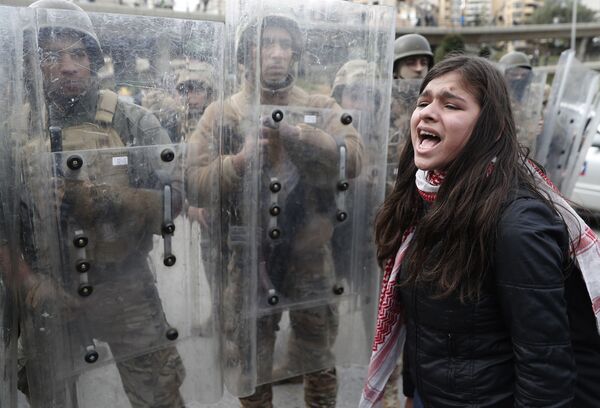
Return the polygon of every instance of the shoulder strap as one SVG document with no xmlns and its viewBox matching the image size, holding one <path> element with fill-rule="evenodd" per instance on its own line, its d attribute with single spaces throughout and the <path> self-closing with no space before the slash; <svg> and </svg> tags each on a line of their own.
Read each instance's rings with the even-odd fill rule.
<svg viewBox="0 0 600 408">
<path fill-rule="evenodd" d="M 100 123 L 104 125 L 111 125 L 112 123 L 118 99 L 118 95 L 116 93 L 109 90 L 100 90 L 98 99 L 96 115 L 95 116 L 95 121 Z"/>
</svg>

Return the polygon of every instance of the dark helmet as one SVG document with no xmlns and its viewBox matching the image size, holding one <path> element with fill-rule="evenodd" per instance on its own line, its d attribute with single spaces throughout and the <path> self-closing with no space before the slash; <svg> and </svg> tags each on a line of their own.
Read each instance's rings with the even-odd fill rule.
<svg viewBox="0 0 600 408">
<path fill-rule="evenodd" d="M 504 55 L 499 61 L 500 64 L 504 66 L 505 69 L 508 69 L 516 67 L 520 67 L 525 68 L 532 69 L 530 61 L 528 57 L 525 53 L 517 51 L 513 51 Z"/>
<path fill-rule="evenodd" d="M 52 38 L 50 37 L 60 34 L 76 33 L 78 35 L 83 35 L 83 42 L 88 52 L 92 65 L 93 71 L 97 72 L 104 64 L 104 59 L 98 38 L 94 30 L 91 20 L 85 11 L 77 5 L 67 0 L 38 0 L 30 5 L 29 8 L 38 9 L 37 18 L 39 28 L 38 39 Z M 67 12 L 55 11 L 53 10 L 67 10 Z"/>
<path fill-rule="evenodd" d="M 300 58 L 303 48 L 302 33 L 297 23 L 292 19 L 286 16 L 274 14 L 265 16 L 262 20 L 261 28 L 259 36 L 265 28 L 272 27 L 278 27 L 284 29 L 289 33 L 292 40 L 293 61 L 297 62 Z M 259 21 L 257 20 L 244 27 L 238 38 L 237 55 L 237 59 L 238 63 L 243 64 L 250 58 L 250 51 L 256 46 L 255 39 Z"/>
<path fill-rule="evenodd" d="M 426 38 L 419 34 L 407 34 L 396 38 L 394 45 L 394 72 L 396 71 L 399 60 L 409 57 L 416 56 L 426 56 L 429 62 L 428 66 L 430 70 L 433 65 L 433 54 L 429 43 Z"/>
</svg>

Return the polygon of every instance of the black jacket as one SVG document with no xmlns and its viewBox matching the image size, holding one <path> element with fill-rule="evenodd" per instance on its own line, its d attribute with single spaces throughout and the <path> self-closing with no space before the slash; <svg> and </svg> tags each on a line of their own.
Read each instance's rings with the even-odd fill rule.
<svg viewBox="0 0 600 408">
<path fill-rule="evenodd" d="M 404 356 L 410 378 L 405 378 L 405 387 L 415 386 L 427 407 L 553 407 L 600 408 L 600 341 L 589 297 L 580 270 L 565 257 L 569 237 L 562 220 L 541 201 L 525 194 L 521 194 L 506 207 L 500 222 L 493 269 L 486 274 L 482 296 L 476 301 L 462 303 L 456 298 L 432 299 L 433 290 L 423 285 L 402 287 L 401 296 L 406 307 L 407 333 Z"/>
</svg>

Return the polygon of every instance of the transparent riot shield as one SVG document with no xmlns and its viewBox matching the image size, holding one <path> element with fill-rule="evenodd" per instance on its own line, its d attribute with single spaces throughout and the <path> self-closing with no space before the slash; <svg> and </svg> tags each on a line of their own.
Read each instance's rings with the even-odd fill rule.
<svg viewBox="0 0 600 408">
<path fill-rule="evenodd" d="M 406 143 L 410 141 L 410 119 L 416 105 L 416 101 L 418 97 L 422 79 L 396 79 L 392 81 L 392 88 L 390 114 L 390 123 L 388 149 L 386 185 L 386 193 L 391 192 L 396 179 L 400 153 Z"/>
<path fill-rule="evenodd" d="M 543 131 L 539 139 L 535 158 L 544 166 L 550 178 L 563 194 L 569 195 L 574 185 L 574 174 L 579 172 L 585 152 L 591 143 L 590 137 L 584 138 L 592 117 L 591 111 L 594 98 L 598 91 L 600 80 L 600 76 L 595 72 L 585 67 L 576 59 L 573 50 L 568 50 L 561 54 L 544 117 Z M 567 179 L 572 181 L 567 186 Z"/>
<path fill-rule="evenodd" d="M 287 2 L 252 1 L 230 4 L 228 8 L 229 32 L 234 40 L 228 49 L 233 63 L 231 94 L 225 99 L 222 147 L 222 190 L 229 207 L 228 238 L 223 238 L 228 280 L 224 287 L 227 299 L 236 299 L 236 308 L 227 311 L 240 325 L 226 337 L 238 355 L 223 354 L 227 365 L 238 367 L 226 379 L 232 393 L 242 396 L 254 393 L 254 386 L 305 373 L 335 384 L 334 366 L 364 362 L 368 359 L 373 317 L 379 272 L 374 261 L 369 220 L 383 197 L 387 143 L 380 135 L 388 135 L 393 29 L 393 12 L 387 7 L 365 6 L 344 2 L 298 4 Z M 336 72 L 350 60 L 360 60 L 377 66 L 363 81 L 376 91 L 384 113 L 376 115 L 377 109 L 342 109 L 330 96 Z M 351 225 L 346 234 L 333 236 L 346 225 Z"/>
<path fill-rule="evenodd" d="M 219 258 L 203 252 L 203 242 L 219 242 L 218 222 L 198 222 L 183 185 L 187 144 L 172 143 L 168 133 L 153 113 L 136 104 L 139 96 L 123 94 L 122 85 L 174 92 L 175 73 L 169 68 L 169 58 L 203 60 L 216 66 L 222 65 L 223 26 L 219 23 L 85 13 L 72 7 L 68 10 L 36 9 L 37 31 L 37 72 L 44 81 L 45 112 L 36 116 L 32 110 L 30 121 L 41 123 L 42 134 L 33 136 L 24 147 L 26 158 L 24 169 L 29 231 L 32 243 L 27 257 L 33 273 L 24 289 L 24 346 L 32 407 L 190 406 L 218 400 L 222 394 L 217 275 Z M 203 203 L 207 212 L 218 214 L 218 177 L 211 178 Z M 222 92 L 222 80 L 219 74 L 212 85 L 217 96 Z M 150 67 L 142 72 L 136 69 L 144 58 Z M 89 73 L 80 73 L 77 67 L 84 67 Z M 124 49 L 135 59 L 120 54 Z"/>
<path fill-rule="evenodd" d="M 24 60 L 23 50 L 24 36 L 23 27 L 32 23 L 32 13 L 22 13 L 16 9 L 8 7 L 0 7 L 0 175 L 0 366 L 2 370 L 0 376 L 0 406 L 9 408 L 16 407 L 17 401 L 17 280 L 17 272 L 21 256 L 18 228 L 18 185 L 20 165 L 20 158 L 18 146 L 19 138 L 24 139 L 28 133 L 21 132 L 23 123 L 21 113 L 25 105 Z"/>
<path fill-rule="evenodd" d="M 517 137 L 519 142 L 530 150 L 530 156 L 534 156 L 537 143 L 537 139 L 542 130 L 542 111 L 544 92 L 544 87 L 546 83 L 547 72 L 527 69 L 518 67 L 507 71 L 505 75 L 511 100 L 514 118 L 517 129 Z M 519 68 L 520 72 L 511 72 Z"/>
</svg>

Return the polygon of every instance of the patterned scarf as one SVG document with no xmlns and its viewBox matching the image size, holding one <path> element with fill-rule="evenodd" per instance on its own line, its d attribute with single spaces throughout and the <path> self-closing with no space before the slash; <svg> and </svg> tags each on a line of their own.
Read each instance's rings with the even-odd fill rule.
<svg viewBox="0 0 600 408">
<path fill-rule="evenodd" d="M 393 263 L 391 259 L 386 263 L 380 296 L 376 329 L 367 378 L 358 408 L 370 408 L 381 407 L 384 388 L 402 352 L 405 338 L 403 307 L 399 299 L 399 289 L 396 284 L 401 264 L 407 249 L 414 235 L 413 227 L 404 236 Z M 572 254 L 575 258 L 583 275 L 591 300 L 598 327 L 600 332 L 600 244 L 594 232 L 568 204 L 557 189 L 541 170 L 529 161 L 539 188 L 548 194 L 565 221 L 571 242 L 576 245 Z M 419 170 L 416 175 L 416 185 L 422 198 L 430 203 L 434 200 L 444 175 L 427 173 Z"/>
</svg>

